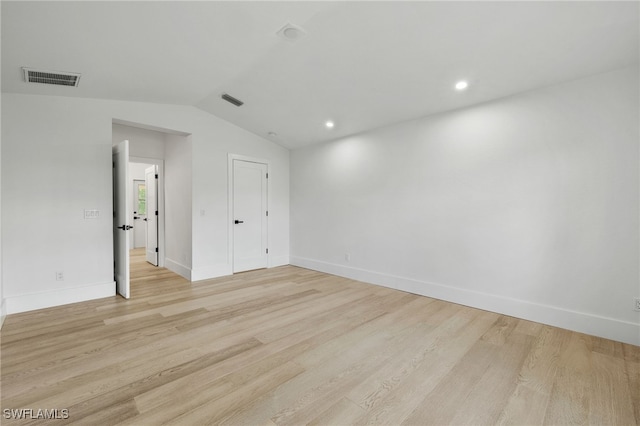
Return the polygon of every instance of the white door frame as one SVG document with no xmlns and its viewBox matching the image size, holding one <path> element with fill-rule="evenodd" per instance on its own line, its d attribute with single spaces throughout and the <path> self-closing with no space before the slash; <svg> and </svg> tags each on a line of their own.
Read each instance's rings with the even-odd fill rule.
<svg viewBox="0 0 640 426">
<path fill-rule="evenodd" d="M 145 169 L 145 177 L 147 213 L 154 211 L 152 215 L 147 214 L 145 223 L 146 227 L 145 255 L 146 261 L 158 267 L 159 250 L 158 231 L 159 226 L 158 218 L 159 214 L 158 199 L 158 193 L 159 169 L 157 165 L 151 165 Z"/>
<path fill-rule="evenodd" d="M 159 177 L 158 180 L 158 191 L 157 195 L 158 199 L 158 267 L 165 267 L 165 212 L 164 205 L 165 207 L 164 186 L 164 160 L 151 158 L 139 157 L 130 156 L 129 162 L 144 163 L 151 165 L 157 165 Z"/>
<path fill-rule="evenodd" d="M 228 262 L 233 272 L 234 268 L 234 213 L 233 208 L 234 204 L 233 189 L 234 191 L 233 161 L 238 160 L 266 164 L 268 175 L 270 168 L 269 160 L 253 157 L 228 153 L 228 215 L 227 219 L 228 225 Z M 270 179 L 267 179 L 267 211 L 269 211 L 270 198 L 269 195 L 271 191 L 270 184 Z M 267 267 L 271 267 L 271 260 L 270 253 L 267 253 Z M 270 221 L 267 221 L 267 248 L 270 234 L 269 229 L 269 225 Z"/>
</svg>

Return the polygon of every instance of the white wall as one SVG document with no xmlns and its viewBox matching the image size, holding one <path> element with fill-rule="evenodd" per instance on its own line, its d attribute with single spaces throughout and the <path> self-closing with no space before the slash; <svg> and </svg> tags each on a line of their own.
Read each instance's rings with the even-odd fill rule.
<svg viewBox="0 0 640 426">
<path fill-rule="evenodd" d="M 0 329 L 1 329 L 5 319 L 6 315 L 6 311 L 3 287 L 4 287 L 2 276 L 2 222 L 1 218 L 2 204 L 2 194 L 0 190 Z M 0 135 L 0 187 L 1 189 L 1 178 L 2 172 L 1 165 L 2 161 L 1 158 L 2 146 L 1 142 L 2 138 Z M 2 130 L 1 119 L 0 122 L 0 134 L 2 134 Z M 1 93 L 0 96 L 0 118 L 1 116 L 1 103 Z M 0 13 L 0 23 L 1 21 L 1 11 Z M 1 59 L 0 61 L 0 70 L 1 68 Z M 1 81 L 1 74 L 0 79 Z"/>
<path fill-rule="evenodd" d="M 112 242 L 111 153 L 113 119 L 190 133 L 194 160 L 192 166 L 192 212 L 198 212 L 192 219 L 192 274 L 199 279 L 231 274 L 231 265 L 227 255 L 227 190 L 226 173 L 228 152 L 270 159 L 276 178 L 272 184 L 273 219 L 270 223 L 273 256 L 288 263 L 289 222 L 289 154 L 287 150 L 193 107 L 64 97 L 9 94 L 2 95 L 2 221 L 3 235 L 4 255 L 2 272 L 8 313 L 106 296 L 114 294 Z M 83 220 L 83 209 L 101 210 L 101 219 Z M 64 281 L 55 281 L 55 271 L 64 271 Z M 24 223 L 28 223 L 33 232 L 24 232 Z M 198 215 L 203 208 L 207 215 Z"/>
<path fill-rule="evenodd" d="M 192 145 L 188 137 L 167 134 L 165 146 L 165 214 L 166 238 L 166 267 L 191 280 L 192 260 L 192 189 Z"/>
<path fill-rule="evenodd" d="M 152 167 L 152 165 L 144 163 L 129 162 L 129 177 L 132 184 L 136 180 L 140 180 L 144 181 L 146 177 L 145 172 L 146 168 Z"/>
<path fill-rule="evenodd" d="M 634 67 L 548 88 L 465 109 L 413 121 L 313 147 L 291 152 L 291 263 L 336 274 L 640 345 L 640 313 L 633 311 L 633 297 L 639 297 L 639 136 L 638 67 Z"/>
<path fill-rule="evenodd" d="M 126 139 L 130 141 L 130 157 L 139 157 L 159 159 L 164 159 L 165 133 L 158 131 L 134 127 L 133 126 L 117 124 L 112 124 L 112 140 L 114 145 Z"/>
</svg>

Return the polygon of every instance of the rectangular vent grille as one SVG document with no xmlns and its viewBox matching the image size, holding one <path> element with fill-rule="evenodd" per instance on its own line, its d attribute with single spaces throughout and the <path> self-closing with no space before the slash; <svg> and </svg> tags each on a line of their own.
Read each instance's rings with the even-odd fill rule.
<svg viewBox="0 0 640 426">
<path fill-rule="evenodd" d="M 24 78 L 27 83 L 37 83 L 57 85 L 77 87 L 78 85 L 81 74 L 77 73 L 57 72 L 38 70 L 27 68 L 23 68 Z"/>
<path fill-rule="evenodd" d="M 229 102 L 238 107 L 244 104 L 243 103 L 243 102 L 225 93 L 221 96 L 222 98 L 223 99 Z"/>
</svg>

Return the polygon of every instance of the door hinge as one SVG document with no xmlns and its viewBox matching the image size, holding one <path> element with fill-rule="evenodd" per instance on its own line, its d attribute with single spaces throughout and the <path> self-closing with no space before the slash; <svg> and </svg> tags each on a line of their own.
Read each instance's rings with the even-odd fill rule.
<svg viewBox="0 0 640 426">
<path fill-rule="evenodd" d="M 156 253 L 158 253 L 158 247 L 156 247 L 155 250 Z"/>
<path fill-rule="evenodd" d="M 269 212 L 267 210 L 266 212 L 266 216 L 268 216 Z"/>
<path fill-rule="evenodd" d="M 269 178 L 269 174 L 267 172 L 266 174 L 266 178 L 268 179 Z"/>
<path fill-rule="evenodd" d="M 158 179 L 158 174 L 155 174 L 155 179 Z"/>
<path fill-rule="evenodd" d="M 268 249 L 269 251 L 268 247 L 266 250 L 266 254 L 268 254 Z"/>
<path fill-rule="evenodd" d="M 155 215 L 158 216 L 158 211 L 155 211 Z"/>
</svg>

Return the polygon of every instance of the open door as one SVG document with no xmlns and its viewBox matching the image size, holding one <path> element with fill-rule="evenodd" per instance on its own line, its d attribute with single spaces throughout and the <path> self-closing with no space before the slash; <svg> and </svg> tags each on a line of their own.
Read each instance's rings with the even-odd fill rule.
<svg viewBox="0 0 640 426">
<path fill-rule="evenodd" d="M 117 293 L 128 299 L 130 296 L 130 268 L 129 253 L 131 233 L 130 230 L 134 227 L 127 224 L 129 219 L 129 214 L 132 210 L 131 187 L 129 179 L 128 167 L 129 155 L 129 141 L 125 140 L 113 147 L 112 153 L 113 165 L 113 179 L 114 217 L 113 221 L 114 229 L 114 274 L 116 283 Z"/>
<path fill-rule="evenodd" d="M 146 218 L 146 261 L 158 267 L 158 199 L 157 195 L 158 191 L 158 165 L 153 165 L 145 170 L 146 200 L 147 213 Z"/>
</svg>

